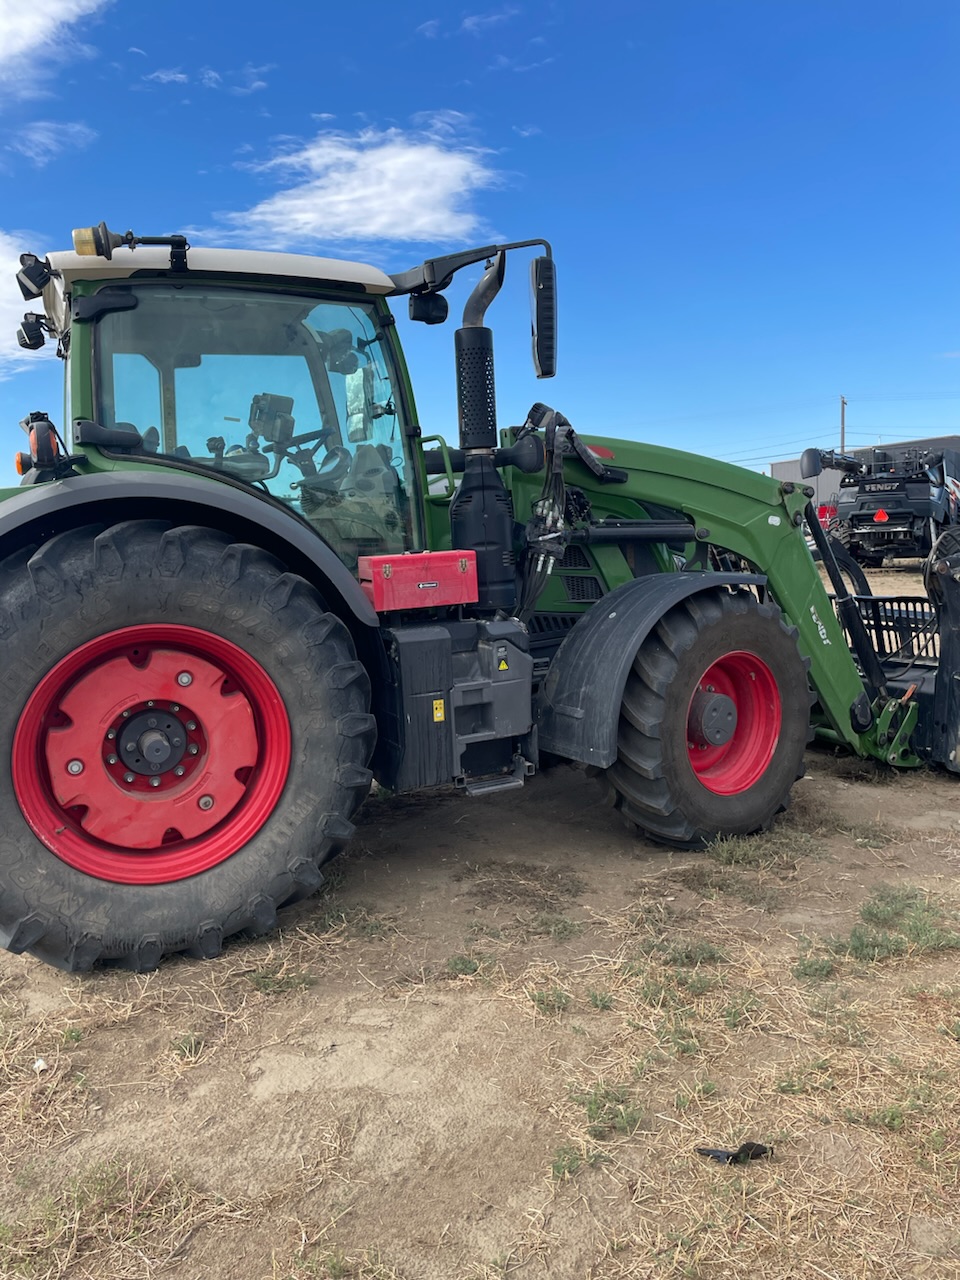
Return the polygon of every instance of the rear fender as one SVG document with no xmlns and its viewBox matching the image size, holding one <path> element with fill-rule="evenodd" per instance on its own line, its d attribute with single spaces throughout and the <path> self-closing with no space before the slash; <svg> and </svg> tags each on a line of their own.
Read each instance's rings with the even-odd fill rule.
<svg viewBox="0 0 960 1280">
<path fill-rule="evenodd" d="M 212 481 L 183 472 L 165 472 L 158 467 L 153 475 L 127 470 L 72 477 L 24 490 L 0 504 L 0 558 L 70 528 L 94 522 L 107 524 L 128 519 L 163 519 L 175 524 L 198 524 L 223 531 L 239 541 L 254 544 L 276 556 L 290 570 L 311 581 L 362 643 L 378 624 L 377 614 L 352 575 L 332 550 L 308 525 L 277 503 L 257 496 L 237 484 Z"/>
<path fill-rule="evenodd" d="M 617 734 L 621 702 L 632 663 L 638 649 L 660 618 L 671 608 L 688 597 L 717 586 L 760 585 L 767 580 L 759 575 L 684 572 L 675 574 L 655 574 L 631 580 L 606 595 L 571 629 L 553 660 L 539 694 L 539 749 L 567 759 L 602 768 L 610 767 L 617 759 Z"/>
</svg>

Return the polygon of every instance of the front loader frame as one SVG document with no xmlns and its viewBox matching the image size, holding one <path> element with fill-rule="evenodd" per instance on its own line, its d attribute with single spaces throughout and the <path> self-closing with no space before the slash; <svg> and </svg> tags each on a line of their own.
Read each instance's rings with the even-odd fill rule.
<svg viewBox="0 0 960 1280">
<path fill-rule="evenodd" d="M 712 569 L 710 548 L 740 559 L 746 575 L 761 574 L 762 586 L 797 632 L 797 648 L 809 662 L 809 676 L 818 701 L 817 714 L 826 736 L 859 754 L 907 767 L 921 763 L 908 745 L 917 717 L 917 706 L 886 696 L 882 685 L 870 696 L 830 597 L 814 565 L 801 529 L 811 492 L 803 486 L 783 482 L 727 464 L 659 446 L 589 436 L 586 442 L 628 475 L 625 484 L 600 484 L 579 460 L 568 458 L 565 469 L 568 484 L 584 491 L 595 506 L 594 520 L 602 503 L 614 501 L 624 515 L 632 506 L 634 519 L 645 517 L 645 505 L 681 512 L 690 520 L 692 536 L 683 553 L 688 570 Z M 512 476 L 513 497 L 518 513 L 526 512 L 535 498 L 534 477 Z"/>
</svg>

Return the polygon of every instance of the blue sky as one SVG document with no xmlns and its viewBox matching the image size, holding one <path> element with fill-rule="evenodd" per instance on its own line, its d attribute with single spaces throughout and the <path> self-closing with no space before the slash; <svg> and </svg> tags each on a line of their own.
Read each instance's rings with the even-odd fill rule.
<svg viewBox="0 0 960 1280">
<path fill-rule="evenodd" d="M 0 480 L 16 481 L 9 458 L 24 440 L 15 423 L 31 408 L 62 417 L 58 364 L 48 353 L 22 354 L 12 336 L 24 308 L 11 276 L 18 253 L 68 247 L 71 227 L 99 221 L 147 235 L 187 230 L 193 243 L 244 245 L 363 259 L 393 271 L 465 245 L 544 236 L 555 246 L 560 290 L 560 372 L 552 382 L 536 382 L 529 358 L 526 264 L 514 263 L 488 321 L 495 328 L 500 424 L 520 421 L 535 398 L 552 403 L 585 432 L 647 440 L 760 467 L 812 444 L 836 445 L 839 395 L 847 396 L 847 446 L 960 430 L 957 213 L 960 8 L 951 0 L 569 0 L 554 2 L 304 4 L 197 1 L 170 12 L 123 0 L 0 0 Z M 446 327 L 409 326 L 404 302 L 397 306 L 425 432 L 457 435 L 451 334 L 470 281 L 457 281 Z"/>
</svg>

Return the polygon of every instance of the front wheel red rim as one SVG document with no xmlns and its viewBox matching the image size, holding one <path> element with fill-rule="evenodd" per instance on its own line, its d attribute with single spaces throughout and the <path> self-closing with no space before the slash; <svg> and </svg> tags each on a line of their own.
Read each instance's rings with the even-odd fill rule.
<svg viewBox="0 0 960 1280">
<path fill-rule="evenodd" d="M 190 626 L 149 624 L 114 630 L 80 646 L 49 671 L 30 696 L 19 719 L 13 742 L 12 775 L 16 799 L 32 831 L 54 855 L 81 872 L 119 884 L 160 884 L 198 875 L 232 856 L 259 831 L 276 807 L 290 771 L 291 730 L 283 699 L 267 672 L 249 653 L 222 637 Z"/>
<path fill-rule="evenodd" d="M 688 706 L 687 743 L 690 763 L 696 777 L 705 788 L 716 795 L 729 796 L 745 792 L 758 783 L 771 763 L 779 740 L 782 721 L 782 701 L 777 683 L 768 665 L 754 653 L 735 650 L 720 657 L 703 674 Z M 715 744 L 704 740 L 694 727 L 694 706 L 698 695 L 729 700 L 735 712 L 735 726 L 725 742 Z"/>
</svg>

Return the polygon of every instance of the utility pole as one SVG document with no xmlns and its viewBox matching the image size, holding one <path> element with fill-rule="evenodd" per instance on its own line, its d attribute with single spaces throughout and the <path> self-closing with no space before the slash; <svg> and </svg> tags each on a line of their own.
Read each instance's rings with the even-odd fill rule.
<svg viewBox="0 0 960 1280">
<path fill-rule="evenodd" d="M 843 395 L 840 395 L 840 452 L 845 453 L 845 410 L 847 402 Z"/>
</svg>

